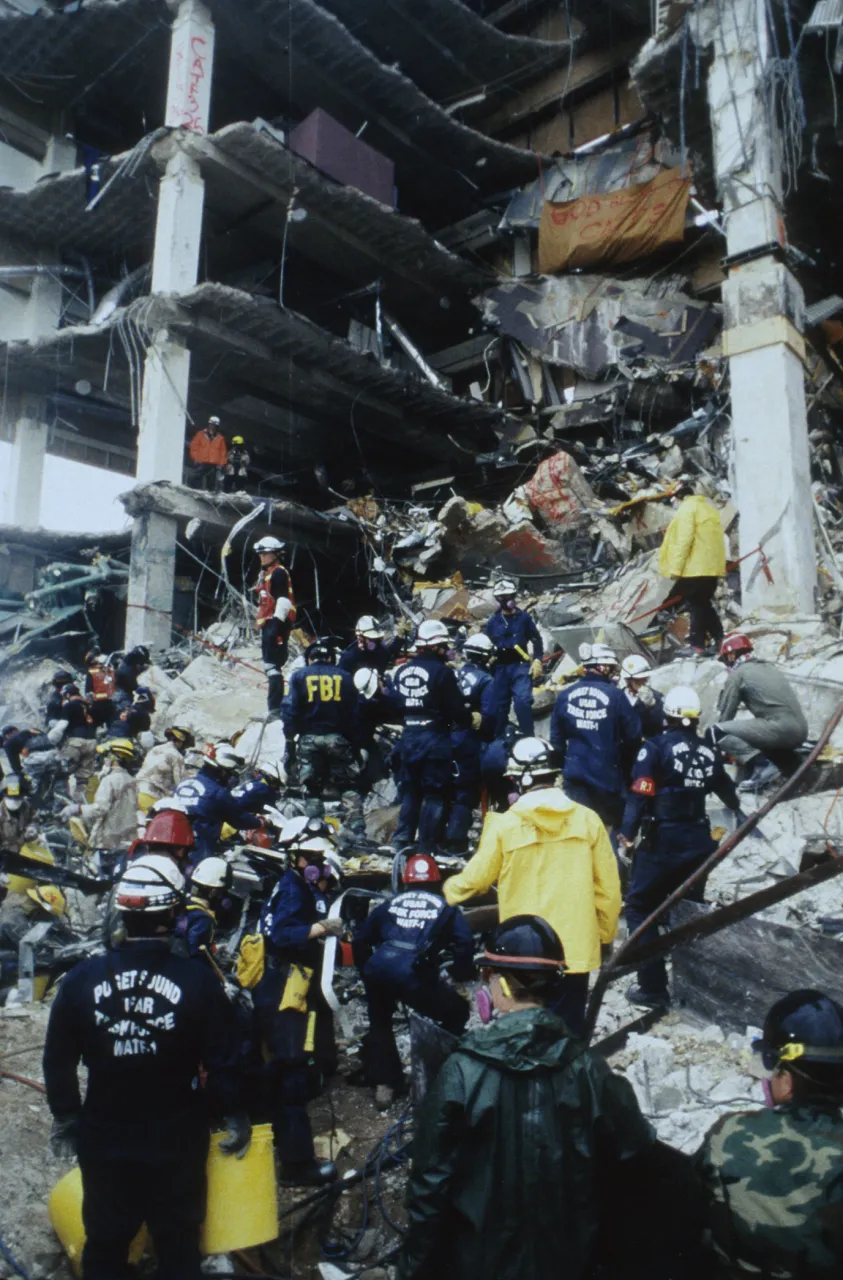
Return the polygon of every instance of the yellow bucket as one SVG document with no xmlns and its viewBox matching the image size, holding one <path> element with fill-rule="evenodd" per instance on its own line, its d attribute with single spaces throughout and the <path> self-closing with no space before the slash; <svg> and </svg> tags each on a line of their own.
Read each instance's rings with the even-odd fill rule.
<svg viewBox="0 0 843 1280">
<path fill-rule="evenodd" d="M 82 1218 L 82 1182 L 80 1169 L 77 1165 L 56 1184 L 49 1196 L 48 1211 L 51 1224 L 69 1259 L 75 1275 L 82 1276 L 82 1253 L 86 1238 Z M 129 1262 L 135 1264 L 140 1261 L 148 1242 L 147 1228 L 143 1225 L 129 1248 Z"/>
<path fill-rule="evenodd" d="M 269 1124 L 253 1126 L 250 1149 L 242 1160 L 220 1153 L 219 1144 L 225 1133 L 212 1134 L 207 1169 L 208 1182 L 206 1217 L 202 1232 L 201 1249 L 203 1254 L 224 1254 L 236 1249 L 244 1249 L 273 1240 L 278 1236 L 279 1228 L 272 1128 Z"/>
</svg>

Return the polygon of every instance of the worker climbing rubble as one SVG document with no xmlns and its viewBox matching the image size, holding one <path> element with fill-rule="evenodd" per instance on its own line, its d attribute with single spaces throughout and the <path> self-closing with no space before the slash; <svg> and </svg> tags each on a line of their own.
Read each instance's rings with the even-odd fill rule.
<svg viewBox="0 0 843 1280">
<path fill-rule="evenodd" d="M 149 749 L 137 774 L 139 809 L 146 814 L 155 802 L 174 793 L 179 784 L 186 778 L 188 769 L 185 758 L 187 752 L 195 746 L 195 738 L 192 732 L 183 726 L 173 725 L 164 730 L 164 742 L 159 743 Z"/>
<path fill-rule="evenodd" d="M 687 654 L 700 656 L 712 646 L 715 653 L 723 636 L 723 627 L 712 600 L 726 571 L 725 541 L 718 511 L 707 497 L 695 492 L 693 482 L 684 476 L 675 487 L 671 500 L 676 512 L 664 535 L 659 558 L 659 571 L 662 576 L 674 580 L 665 602 L 673 600 L 688 608 L 690 619 Z"/>
<path fill-rule="evenodd" d="M 463 982 L 473 977 L 474 938 L 459 908 L 448 906 L 441 896 L 442 876 L 436 860 L 426 854 L 415 854 L 408 859 L 402 875 L 402 888 L 398 895 L 374 908 L 353 936 L 354 960 L 364 979 L 369 1027 L 362 1044 L 362 1072 L 367 1084 L 374 1086 L 376 1107 L 381 1111 L 391 1104 L 396 1093 L 404 1092 L 403 1070 L 391 1026 L 398 1002 L 433 1020 L 455 1035 L 460 1035 L 467 1024 L 470 1010 L 466 1000 L 440 976 L 440 967 L 446 953 L 450 953 L 454 981 Z"/>
<path fill-rule="evenodd" d="M 721 692 L 717 709 L 717 721 L 710 731 L 711 739 L 724 754 L 736 760 L 746 773 L 739 786 L 740 791 L 755 792 L 793 772 L 800 762 L 796 751 L 808 737 L 808 725 L 798 695 L 779 667 L 756 658 L 753 644 L 747 635 L 736 631 L 725 637 L 720 648 L 720 659 L 729 668 L 729 676 Z M 751 712 L 751 718 L 735 718 L 740 706 Z"/>
<path fill-rule="evenodd" d="M 706 797 L 713 792 L 736 814 L 739 808 L 738 796 L 719 751 L 699 737 L 700 700 L 694 689 L 674 685 L 664 700 L 666 731 L 643 744 L 633 767 L 632 782 L 619 837 L 621 851 L 631 851 L 639 831 L 644 833 L 635 855 L 625 906 L 626 920 L 631 932 L 638 928 L 671 892 L 696 871 L 716 847 L 706 810 Z M 631 1002 L 646 1007 L 664 1008 L 670 1005 L 665 959 L 659 956 L 643 965 L 627 995 Z M 642 934 L 642 944 L 658 935 L 656 926 Z M 706 885 L 700 884 L 694 896 L 701 901 Z"/>
<path fill-rule="evenodd" d="M 268 679 L 267 710 L 270 719 L 279 717 L 285 689 L 283 667 L 287 659 L 289 636 L 296 619 L 295 603 L 290 573 L 280 562 L 280 554 L 285 544 L 273 536 L 265 536 L 255 543 L 254 548 L 260 560 L 260 573 L 254 588 L 258 598 L 256 625 L 260 633 L 261 653 L 265 673 Z"/>
<path fill-rule="evenodd" d="M 123 851 L 137 834 L 138 789 L 136 775 L 141 756 L 135 744 L 128 739 L 110 738 L 102 749 L 105 759 L 93 800 L 85 803 L 73 802 L 65 806 L 60 813 L 61 818 L 80 817 L 88 832 L 88 847 L 92 850 L 107 851 L 113 854 Z"/>
<path fill-rule="evenodd" d="M 256 829 L 262 825 L 262 819 L 234 797 L 231 788 L 245 761 L 228 742 L 220 742 L 206 747 L 202 764 L 195 775 L 179 783 L 172 796 L 191 821 L 195 837 L 195 858 L 197 862 L 215 853 L 224 822 L 241 831 Z"/>
<path fill-rule="evenodd" d="M 495 667 L 494 672 L 496 708 L 495 737 L 501 735 L 513 707 L 520 731 L 529 736 L 533 731 L 533 705 L 532 680 L 541 678 L 544 647 L 541 635 L 532 617 L 517 605 L 517 586 L 510 578 L 500 578 L 494 585 L 493 592 L 497 608 L 485 626 L 485 632 L 495 647 Z"/>
</svg>

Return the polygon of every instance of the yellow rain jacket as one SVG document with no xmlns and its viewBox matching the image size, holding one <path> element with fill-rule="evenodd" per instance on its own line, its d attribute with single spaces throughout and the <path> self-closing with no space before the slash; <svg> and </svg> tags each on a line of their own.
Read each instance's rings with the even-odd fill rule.
<svg viewBox="0 0 843 1280">
<path fill-rule="evenodd" d="M 621 904 L 621 891 L 616 860 L 604 824 L 593 811 L 574 802 L 560 788 L 540 788 L 523 794 L 506 814 L 487 813 L 477 851 L 463 872 L 445 882 L 444 895 L 450 905 L 457 905 L 497 884 L 501 920 L 523 913 L 541 915 L 555 930 L 563 943 L 568 970 L 578 974 L 600 968 L 602 944 L 615 939 Z"/>
<path fill-rule="evenodd" d="M 683 499 L 665 533 L 659 556 L 659 573 L 666 578 L 715 577 L 724 576 L 726 569 L 725 541 L 718 511 L 706 497 L 691 494 Z"/>
</svg>

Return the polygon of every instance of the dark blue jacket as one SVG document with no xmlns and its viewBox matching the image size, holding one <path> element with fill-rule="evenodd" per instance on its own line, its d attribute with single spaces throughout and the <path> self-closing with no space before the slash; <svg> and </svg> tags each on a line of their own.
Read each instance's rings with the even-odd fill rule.
<svg viewBox="0 0 843 1280">
<path fill-rule="evenodd" d="M 45 713 L 47 721 L 56 720 L 64 719 L 62 712 L 63 695 L 60 688 L 54 688 L 48 700 Z"/>
<path fill-rule="evenodd" d="M 402 710 L 405 729 L 423 728 L 436 733 L 449 733 L 452 728 L 471 727 L 471 717 L 453 670 L 437 657 L 423 654 L 411 659 L 396 671 L 393 682 L 396 704 Z"/>
<path fill-rule="evenodd" d="M 212 951 L 216 932 L 216 924 L 213 912 L 203 903 L 191 897 L 187 904 L 184 918 L 183 935 L 186 940 L 188 952 L 191 958 L 207 959 L 202 949 L 206 948 L 208 952 Z"/>
<path fill-rule="evenodd" d="M 242 1105 L 238 1068 L 239 1043 L 231 1006 L 216 975 L 209 968 L 172 953 L 168 940 L 128 941 L 118 950 L 83 961 L 63 978 L 50 1014 L 43 1063 L 48 1105 L 58 1118 L 80 1115 L 79 1154 L 114 1159 L 145 1159 L 178 1158 L 187 1151 L 201 1152 L 209 1137 L 209 1112 L 221 1116 L 238 1111 Z M 77 1072 L 80 1059 L 89 1070 L 85 1099 L 81 1101 Z M 208 1075 L 205 1088 L 199 1086 L 200 1063 Z"/>
<path fill-rule="evenodd" d="M 532 641 L 534 649 L 533 658 L 542 658 L 544 653 L 543 641 L 533 618 L 523 610 L 517 608 L 512 615 L 505 615 L 501 609 L 490 617 L 486 625 L 485 632 L 495 645 L 499 663 L 530 661 L 527 645 Z M 517 652 L 516 646 L 521 649 L 522 653 Z"/>
<path fill-rule="evenodd" d="M 242 806 L 252 812 L 259 813 L 268 805 L 274 806 L 278 799 L 280 788 L 273 786 L 261 777 L 255 777 L 233 788 L 231 792 L 232 797 Z"/>
<path fill-rule="evenodd" d="M 146 668 L 146 664 L 134 661 L 127 655 L 120 661 L 115 673 L 115 683 L 117 692 L 132 699 L 138 686 L 139 677 Z"/>
<path fill-rule="evenodd" d="M 318 940 L 308 938 L 311 927 L 325 916 L 325 906 L 297 870 L 289 869 L 279 879 L 261 915 L 258 928 L 264 937 L 267 954 L 275 960 L 295 963 L 317 969 L 321 959 L 321 947 Z"/>
<path fill-rule="evenodd" d="M 68 697 L 63 703 L 61 718 L 67 720 L 68 726 L 66 737 L 89 740 L 96 737 L 96 727 L 90 720 L 90 708 L 88 703 L 81 695 Z"/>
<path fill-rule="evenodd" d="M 142 732 L 151 730 L 151 716 L 147 704 L 132 704 L 121 710 L 117 716 L 110 721 L 107 730 L 107 736 L 113 738 L 123 738 L 134 739 Z"/>
<path fill-rule="evenodd" d="M 596 675 L 587 675 L 563 689 L 558 696 L 551 717 L 551 744 L 557 753 L 565 779 L 584 782 L 597 789 L 611 794 L 623 791 L 622 756 L 624 747 L 641 739 L 640 720 L 625 694 L 612 683 Z"/>
<path fill-rule="evenodd" d="M 739 802 L 734 784 L 726 772 L 720 752 L 700 739 L 693 728 L 670 728 L 642 746 L 633 767 L 631 791 L 627 799 L 621 832 L 627 839 L 634 839 L 644 816 L 655 817 L 659 831 L 658 852 L 706 852 L 711 845 L 708 820 L 705 815 L 705 797 L 713 792 L 732 810 L 738 810 Z"/>
<path fill-rule="evenodd" d="M 376 727 L 386 724 L 400 724 L 403 717 L 403 704 L 396 694 L 390 681 L 387 681 L 385 687 L 377 692 L 373 698 L 367 699 L 359 697 L 358 704 L 360 739 L 360 745 L 368 749 L 373 745 Z"/>
<path fill-rule="evenodd" d="M 492 741 L 496 716 L 496 705 L 493 677 L 489 671 L 471 663 L 467 663 L 456 673 L 459 687 L 470 713 L 480 712 L 482 719 L 478 735 L 484 742 Z"/>
<path fill-rule="evenodd" d="M 377 641 L 372 649 L 359 647 L 356 640 L 342 651 L 338 660 L 338 666 L 352 675 L 359 669 L 373 668 L 383 675 L 389 667 L 395 663 L 403 644 L 403 637 L 397 636 L 388 642 Z"/>
<path fill-rule="evenodd" d="M 174 793 L 175 797 L 183 804 L 192 824 L 196 841 L 196 851 L 201 857 L 212 853 L 220 835 L 224 822 L 240 830 L 254 829 L 260 825 L 258 817 L 238 801 L 229 789 L 202 766 L 196 775 L 179 783 Z"/>
<path fill-rule="evenodd" d="M 351 675 L 337 666 L 316 662 L 295 671 L 290 679 L 289 694 L 281 710 L 288 739 L 296 735 L 320 735 L 339 734 L 356 747 L 358 743 L 358 694 Z"/>
<path fill-rule="evenodd" d="M 460 909 L 448 905 L 442 897 L 420 886 L 409 886 L 393 898 L 377 906 L 355 933 L 353 947 L 355 962 L 367 980 L 386 981 L 394 985 L 413 977 L 438 974 L 441 953 L 447 949 L 454 957 L 453 975 L 457 981 L 469 980 L 473 974 L 474 937 Z"/>
</svg>

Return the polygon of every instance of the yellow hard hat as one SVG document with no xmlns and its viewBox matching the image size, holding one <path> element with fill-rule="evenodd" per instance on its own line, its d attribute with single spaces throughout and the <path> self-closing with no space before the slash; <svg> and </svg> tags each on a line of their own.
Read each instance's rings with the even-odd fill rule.
<svg viewBox="0 0 843 1280">
<path fill-rule="evenodd" d="M 105 749 L 107 752 L 121 760 L 130 762 L 134 761 L 137 757 L 138 752 L 135 744 L 132 740 L 125 738 L 114 738 L 106 744 Z"/>
<path fill-rule="evenodd" d="M 234 445 L 244 445 L 244 438 L 238 435 L 233 437 L 231 443 Z"/>
<path fill-rule="evenodd" d="M 35 887 L 27 890 L 27 895 L 31 900 L 54 916 L 60 918 L 66 913 L 67 905 L 65 895 L 56 885 L 36 885 Z"/>
</svg>

